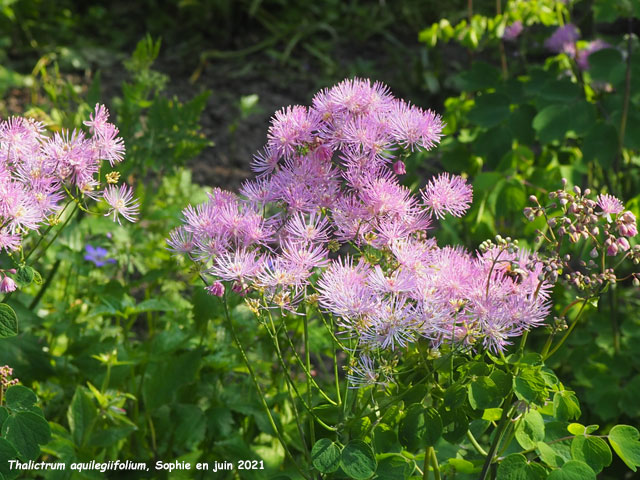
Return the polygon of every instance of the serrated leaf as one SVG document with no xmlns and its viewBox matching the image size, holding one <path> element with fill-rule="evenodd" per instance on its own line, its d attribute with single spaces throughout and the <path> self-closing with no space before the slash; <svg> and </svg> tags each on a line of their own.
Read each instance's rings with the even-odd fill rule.
<svg viewBox="0 0 640 480">
<path fill-rule="evenodd" d="M 340 465 L 341 452 L 338 446 L 328 438 L 322 438 L 315 443 L 311 452 L 312 463 L 315 468 L 322 473 L 331 473 L 336 471 Z"/>
<path fill-rule="evenodd" d="M 616 425 L 610 430 L 608 438 L 613 449 L 616 453 L 632 471 L 636 472 L 639 465 L 640 467 L 640 432 L 634 427 L 626 425 Z"/>
</svg>

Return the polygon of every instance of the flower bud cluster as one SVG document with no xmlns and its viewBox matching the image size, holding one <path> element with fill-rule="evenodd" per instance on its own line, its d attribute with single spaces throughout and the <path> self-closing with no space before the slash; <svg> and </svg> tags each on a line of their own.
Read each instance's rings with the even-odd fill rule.
<svg viewBox="0 0 640 480">
<path fill-rule="evenodd" d="M 566 187 L 567 180 L 563 179 L 563 188 L 549 193 L 550 204 L 542 206 L 534 195 L 529 198 L 533 206 L 525 208 L 524 213 L 529 222 L 542 215 L 546 220 L 548 230 L 539 232 L 539 238 L 547 244 L 547 256 L 543 270 L 548 279 L 555 280 L 561 275 L 567 283 L 580 289 L 596 293 L 608 284 L 615 284 L 618 280 L 614 269 L 607 264 L 607 257 L 622 257 L 615 259 L 616 263 L 628 256 L 635 263 L 640 263 L 640 248 L 636 246 L 632 248 L 629 240 L 637 235 L 637 223 L 633 213 L 625 209 L 621 200 L 609 194 L 600 194 L 596 196 L 588 189 L 583 190 L 577 186 L 568 191 Z M 580 245 L 587 258 L 573 258 L 567 254 L 561 255 L 560 252 L 567 247 L 567 243 Z"/>
<path fill-rule="evenodd" d="M 3 389 L 5 389 L 18 383 L 19 383 L 19 379 L 15 378 L 16 379 L 9 379 L 13 374 L 13 369 L 5 364 L 4 366 L 0 366 L 0 384 Z"/>
</svg>

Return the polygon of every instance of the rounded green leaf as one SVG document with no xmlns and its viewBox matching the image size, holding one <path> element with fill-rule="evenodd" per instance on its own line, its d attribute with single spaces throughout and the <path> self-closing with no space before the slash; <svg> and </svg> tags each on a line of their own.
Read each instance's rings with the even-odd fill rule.
<svg viewBox="0 0 640 480">
<path fill-rule="evenodd" d="M 500 402 L 499 389 L 495 382 L 489 376 L 481 376 L 469 384 L 468 391 L 469 402 L 472 408 L 477 409 L 484 409 L 493 407 L 497 407 Z"/>
<path fill-rule="evenodd" d="M 417 404 L 413 404 L 408 410 L 399 427 L 399 439 L 401 444 L 410 450 L 414 450 L 428 446 L 433 446 L 441 436 L 442 432 L 442 420 L 436 410 L 430 407 L 425 408 L 424 406 Z"/>
<path fill-rule="evenodd" d="M 364 480 L 369 478 L 376 472 L 377 462 L 373 451 L 370 446 L 360 440 L 355 440 L 350 442 L 343 448 L 340 461 L 340 465 L 343 471 L 351 478 L 357 480 Z"/>
<path fill-rule="evenodd" d="M 414 469 L 413 465 L 408 460 L 401 456 L 390 454 L 380 455 L 376 472 L 376 478 L 388 480 L 404 480 L 412 474 Z"/>
<path fill-rule="evenodd" d="M 18 453 L 14 447 L 4 438 L 0 438 L 0 473 L 6 475 L 11 473 L 11 469 L 9 465 L 9 460 L 15 459 L 17 457 Z"/>
<path fill-rule="evenodd" d="M 565 391 L 560 392 L 556 392 L 553 399 L 554 417 L 561 421 L 566 421 L 579 418 L 581 414 L 581 411 L 578 400 L 573 392 Z"/>
<path fill-rule="evenodd" d="M 579 423 L 572 423 L 568 425 L 567 430 L 572 434 L 578 436 L 584 435 L 586 432 L 586 427 L 583 425 Z"/>
<path fill-rule="evenodd" d="M 565 458 L 564 458 L 551 446 L 543 442 L 537 442 L 536 449 L 539 454 L 540 458 L 545 464 L 556 468 L 561 466 L 565 462 Z"/>
<path fill-rule="evenodd" d="M 32 267 L 28 266 L 22 266 L 17 269 L 15 280 L 19 283 L 21 287 L 25 287 L 31 284 L 34 280 L 35 275 L 35 271 Z"/>
<path fill-rule="evenodd" d="M 547 480 L 596 480 L 596 476 L 593 470 L 588 465 L 583 462 L 575 460 L 570 460 L 563 465 L 560 469 L 555 470 L 548 476 Z"/>
<path fill-rule="evenodd" d="M 28 388 L 21 385 L 14 385 L 7 389 L 5 396 L 6 405 L 10 410 L 26 411 L 30 411 L 33 406 L 37 401 L 37 397 L 35 393 Z"/>
<path fill-rule="evenodd" d="M 18 319 L 15 311 L 8 305 L 0 302 L 0 338 L 5 338 L 15 336 L 18 334 Z"/>
<path fill-rule="evenodd" d="M 497 471 L 497 480 L 544 480 L 546 477 L 546 472 L 543 466 L 536 463 L 529 463 L 524 455 L 515 453 L 507 456 L 500 464 Z"/>
<path fill-rule="evenodd" d="M 39 445 L 49 441 L 51 434 L 49 425 L 43 417 L 31 412 L 21 412 L 11 416 L 4 422 L 2 429 L 2 436 L 8 440 L 16 449 L 22 458 L 26 460 L 30 459 L 35 460 L 38 456 L 40 452 Z"/>
<path fill-rule="evenodd" d="M 637 467 L 640 466 L 640 432 L 634 427 L 626 425 L 616 425 L 609 431 L 609 441 L 613 449 L 616 453 L 633 472 L 637 471 Z"/>
<path fill-rule="evenodd" d="M 545 436 L 545 430 L 544 421 L 541 414 L 536 410 L 529 410 L 518 424 L 515 434 L 518 443 L 525 449 L 530 449 L 535 448 L 538 442 L 544 440 Z"/>
<path fill-rule="evenodd" d="M 328 438 L 322 438 L 315 443 L 311 452 L 312 463 L 315 468 L 322 473 L 329 473 L 334 472 L 339 468 L 341 452 L 338 446 Z"/>
<path fill-rule="evenodd" d="M 605 467 L 610 465 L 612 461 L 612 454 L 610 449 L 606 442 L 600 438 L 594 437 L 577 436 L 573 440 L 571 446 L 571 452 L 573 459 L 581 461 L 587 464 L 598 474 Z"/>
</svg>

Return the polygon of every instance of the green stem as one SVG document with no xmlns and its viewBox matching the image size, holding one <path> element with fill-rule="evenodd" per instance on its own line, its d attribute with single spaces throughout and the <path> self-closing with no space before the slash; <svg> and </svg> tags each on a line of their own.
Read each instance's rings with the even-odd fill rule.
<svg viewBox="0 0 640 480">
<path fill-rule="evenodd" d="M 269 311 L 269 316 L 273 331 L 273 334 L 267 326 L 267 330 L 273 342 L 276 349 L 276 354 L 287 379 L 288 383 L 293 389 L 296 395 L 311 417 L 311 424 L 314 420 L 329 431 L 336 431 L 336 428 L 328 425 L 315 415 L 311 406 L 311 402 L 307 403 L 299 392 L 289 372 L 290 368 L 285 361 L 282 354 L 277 336 L 277 331 L 270 312 Z M 295 398 L 291 397 L 292 402 L 295 402 Z M 308 397 L 310 401 L 310 395 Z"/>
<path fill-rule="evenodd" d="M 58 270 L 61 263 L 61 259 L 56 259 L 56 260 L 47 277 L 45 281 L 39 290 L 37 294 L 27 308 L 32 311 L 38 304 L 42 297 L 49 287 L 54 277 Z"/>
<path fill-rule="evenodd" d="M 228 325 L 230 332 L 243 360 L 258 394 L 262 405 L 268 418 L 269 422 L 285 452 L 286 456 L 290 459 L 296 469 L 305 479 L 311 480 L 310 476 L 302 470 L 291 453 L 283 437 L 276 424 L 254 371 L 243 347 L 237 335 L 231 319 L 225 293 L 222 299 L 225 315 L 225 319 Z"/>
<path fill-rule="evenodd" d="M 558 350 L 564 343 L 570 335 L 573 330 L 577 324 L 586 305 L 589 299 L 587 297 L 583 302 L 579 311 L 574 320 L 568 329 L 560 340 L 543 358 L 544 362 L 555 353 L 558 351 Z"/>
<path fill-rule="evenodd" d="M 312 402 L 312 391 L 311 380 L 312 378 L 310 374 L 311 368 L 310 355 L 309 344 L 308 321 L 308 316 L 306 311 L 303 320 L 304 345 L 306 364 L 306 370 L 310 373 L 307 376 L 307 402 L 311 408 Z M 309 431 L 310 435 L 311 445 L 315 445 L 315 427 L 314 422 L 312 417 L 310 417 L 309 426 Z"/>
<path fill-rule="evenodd" d="M 487 453 L 478 442 L 470 430 L 467 430 L 467 434 L 466 435 L 468 439 L 477 452 L 486 457 L 488 455 Z"/>
<path fill-rule="evenodd" d="M 48 249 L 57 238 L 67 225 L 74 216 L 79 206 L 76 204 L 73 209 L 59 229 L 56 232 L 53 237 L 41 250 L 33 262 L 37 262 L 46 252 Z M 35 251 L 34 249 L 29 255 Z"/>
<path fill-rule="evenodd" d="M 503 404 L 503 412 L 495 434 L 494 439 L 491 445 L 483 466 L 479 479 L 480 480 L 486 480 L 488 474 L 496 452 L 505 430 L 510 420 L 510 406 L 513 395 L 512 391 Z"/>
<path fill-rule="evenodd" d="M 434 471 L 434 476 L 435 480 L 441 480 L 441 478 L 439 466 L 434 447 L 430 447 L 430 450 L 431 464 Z"/>
<path fill-rule="evenodd" d="M 304 372 L 306 376 L 308 382 L 312 382 L 322 397 L 330 403 L 335 406 L 339 404 L 329 397 L 320 387 L 312 376 L 308 368 L 302 361 L 296 350 L 292 340 L 285 328 L 284 333 L 293 354 L 297 362 Z M 283 322 L 284 324 L 284 317 Z"/>
<path fill-rule="evenodd" d="M 430 453 L 433 448 L 434 447 L 428 447 L 425 452 L 423 468 L 423 480 L 428 480 L 429 478 L 429 471 Z"/>
</svg>

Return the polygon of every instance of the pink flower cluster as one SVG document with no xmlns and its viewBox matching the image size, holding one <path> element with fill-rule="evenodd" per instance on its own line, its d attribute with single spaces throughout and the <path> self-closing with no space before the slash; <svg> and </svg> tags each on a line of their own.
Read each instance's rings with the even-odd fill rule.
<svg viewBox="0 0 640 480">
<path fill-rule="evenodd" d="M 272 119 L 266 147 L 252 162 L 258 177 L 243 184 L 241 196 L 215 188 L 206 203 L 184 209 L 184 224 L 170 233 L 169 248 L 200 263 L 202 275 L 211 280 L 207 290 L 211 295 L 224 296 L 227 281 L 234 292 L 254 297 L 261 307 L 299 314 L 301 301 L 317 302 L 323 311 L 333 315 L 344 334 L 358 338 L 363 356 L 352 372 L 367 380 L 376 376 L 368 369 L 381 354 L 403 348 L 419 337 L 429 338 L 436 347 L 446 341 L 471 348 L 482 345 L 495 351 L 504 349 L 511 338 L 543 322 L 549 311 L 548 283 L 540 279 L 542 266 L 533 255 L 512 246 L 499 245 L 475 256 L 461 248 L 440 248 L 425 234 L 432 221 L 448 214 L 461 217 L 471 205 L 472 187 L 461 177 L 444 173 L 430 180 L 417 196 L 397 180 L 404 171 L 403 158 L 415 149 L 429 150 L 439 142 L 443 125 L 438 115 L 393 97 L 385 85 L 355 78 L 318 93 L 310 107 L 296 106 L 279 110 Z"/>
<path fill-rule="evenodd" d="M 31 231 L 36 231 L 44 224 L 48 224 L 63 209 L 63 201 L 72 195 L 78 202 L 84 197 L 95 199 L 104 198 L 110 207 L 110 214 L 121 215 L 132 221 L 138 210 L 138 204 L 133 200 L 130 187 L 123 186 L 118 190 L 112 183 L 101 190 L 100 172 L 102 161 L 107 159 L 112 167 L 123 159 L 125 148 L 117 128 L 108 121 L 108 112 L 104 106 L 97 105 L 94 113 L 86 123 L 90 130 L 90 136 L 79 130 L 63 130 L 47 136 L 44 124 L 29 118 L 13 117 L 0 123 L 0 248 L 9 251 L 19 250 L 23 237 Z"/>
<path fill-rule="evenodd" d="M 588 70 L 590 67 L 588 61 L 589 56 L 595 52 L 607 48 L 611 48 L 611 45 L 601 39 L 597 39 L 590 42 L 586 47 L 578 49 L 576 42 L 580 38 L 580 34 L 576 26 L 572 24 L 568 24 L 558 28 L 545 42 L 545 47 L 555 53 L 565 53 L 574 59 L 581 70 Z"/>
</svg>

